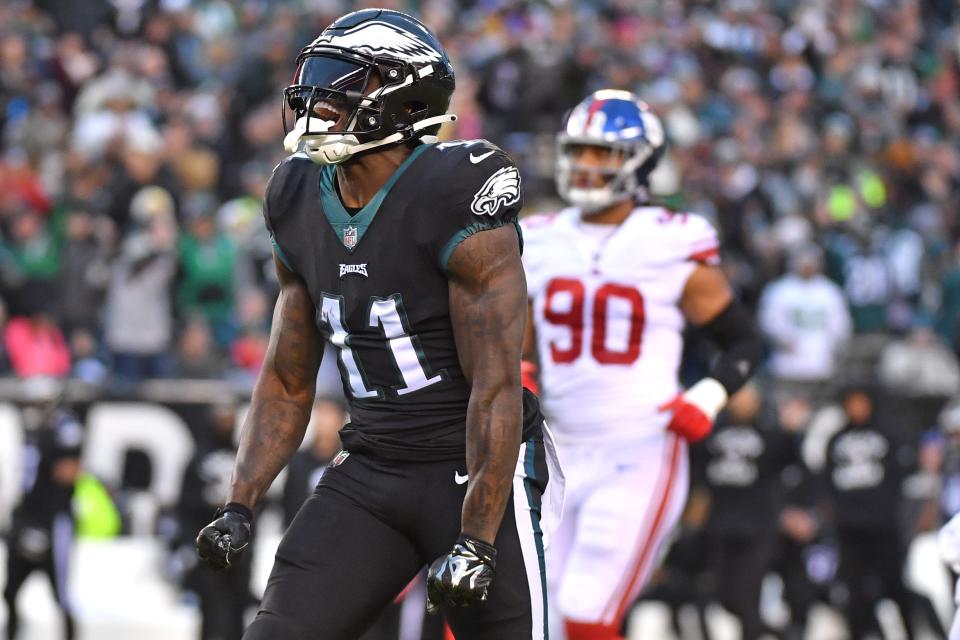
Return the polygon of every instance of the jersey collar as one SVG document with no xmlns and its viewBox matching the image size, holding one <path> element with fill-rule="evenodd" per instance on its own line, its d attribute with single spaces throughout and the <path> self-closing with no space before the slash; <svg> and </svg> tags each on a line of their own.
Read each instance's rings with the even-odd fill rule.
<svg viewBox="0 0 960 640">
<path fill-rule="evenodd" d="M 335 185 L 335 165 L 328 165 L 321 167 L 319 184 L 321 207 L 334 232 L 348 252 L 353 253 L 372 222 L 388 193 L 404 172 L 423 151 L 434 145 L 422 144 L 415 148 L 365 206 L 352 217 L 347 212 L 337 192 Z"/>
</svg>

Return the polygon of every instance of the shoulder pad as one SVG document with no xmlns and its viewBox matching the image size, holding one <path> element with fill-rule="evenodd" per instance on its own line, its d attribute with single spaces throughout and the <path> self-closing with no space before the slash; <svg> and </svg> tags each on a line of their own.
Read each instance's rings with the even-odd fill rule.
<svg viewBox="0 0 960 640">
<path fill-rule="evenodd" d="M 311 161 L 305 154 L 297 153 L 287 157 L 276 166 L 268 182 L 264 199 L 266 209 L 273 215 L 280 215 L 289 208 L 290 201 L 296 196 L 298 188 L 309 181 L 307 177 L 316 175 L 320 167 Z"/>
<path fill-rule="evenodd" d="M 521 176 L 512 158 L 498 147 L 484 140 L 473 140 L 442 143 L 435 146 L 435 153 L 440 155 L 434 160 L 442 165 L 443 183 L 439 190 L 446 202 L 468 202 L 471 213 L 481 217 L 494 216 L 502 209 L 519 209 L 522 204 L 522 191 Z"/>
<path fill-rule="evenodd" d="M 662 207 L 651 207 L 646 209 L 646 219 L 655 226 L 658 238 L 662 238 L 662 247 L 674 260 L 689 261 L 712 265 L 719 264 L 719 242 L 716 230 L 703 216 L 694 213 L 673 211 Z"/>
</svg>

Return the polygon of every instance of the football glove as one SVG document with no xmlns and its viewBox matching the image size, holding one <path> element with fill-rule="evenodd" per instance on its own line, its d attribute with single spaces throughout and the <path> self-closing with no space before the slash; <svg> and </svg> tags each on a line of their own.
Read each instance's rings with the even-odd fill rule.
<svg viewBox="0 0 960 640">
<path fill-rule="evenodd" d="M 540 391 L 539 384 L 537 379 L 538 367 L 536 363 L 522 359 L 521 364 L 521 378 L 522 386 L 526 388 L 535 394 L 539 395 Z"/>
<path fill-rule="evenodd" d="M 467 606 L 487 600 L 489 586 L 494 578 L 497 550 L 491 545 L 466 535 L 461 535 L 450 552 L 435 560 L 428 569 L 427 588 L 427 611 L 434 614 L 442 607 Z"/>
<path fill-rule="evenodd" d="M 719 382 L 711 378 L 704 378 L 686 391 L 678 395 L 668 402 L 658 407 L 658 411 L 663 412 L 668 411 L 673 413 L 667 429 L 683 437 L 689 442 L 698 442 L 708 435 L 712 429 L 716 416 L 726 403 L 728 394 Z"/>
<path fill-rule="evenodd" d="M 200 559 L 217 569 L 224 569 L 232 565 L 249 545 L 252 527 L 252 512 L 245 506 L 233 502 L 218 509 L 214 520 L 200 531 L 196 541 L 196 547 Z"/>
</svg>

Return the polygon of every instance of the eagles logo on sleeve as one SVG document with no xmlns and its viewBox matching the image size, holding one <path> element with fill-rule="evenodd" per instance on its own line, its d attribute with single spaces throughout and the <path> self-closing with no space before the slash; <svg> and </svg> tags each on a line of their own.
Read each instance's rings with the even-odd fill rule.
<svg viewBox="0 0 960 640">
<path fill-rule="evenodd" d="M 477 215 L 488 215 L 493 216 L 501 207 L 515 204 L 520 198 L 521 193 L 520 186 L 521 179 L 518 170 L 515 166 L 506 166 L 501 168 L 489 177 L 474 196 L 471 205 L 472 212 Z"/>
</svg>

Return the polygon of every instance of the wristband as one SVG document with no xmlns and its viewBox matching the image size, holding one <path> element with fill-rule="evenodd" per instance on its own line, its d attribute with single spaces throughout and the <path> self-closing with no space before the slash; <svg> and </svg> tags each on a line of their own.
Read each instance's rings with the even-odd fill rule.
<svg viewBox="0 0 960 640">
<path fill-rule="evenodd" d="M 697 407 L 712 421 L 726 404 L 728 399 L 727 391 L 721 383 L 714 379 L 709 377 L 701 380 L 695 384 L 683 394 L 684 401 Z"/>
<path fill-rule="evenodd" d="M 494 566 L 496 562 L 497 555 L 497 551 L 494 546 L 465 534 L 461 534 L 456 543 L 465 547 L 472 552 L 489 565 Z"/>
<path fill-rule="evenodd" d="M 228 512 L 234 512 L 244 517 L 247 521 L 252 523 L 253 517 L 253 513 L 250 508 L 240 503 L 234 502 L 230 502 L 218 509 L 217 516 L 218 517 Z"/>
</svg>

